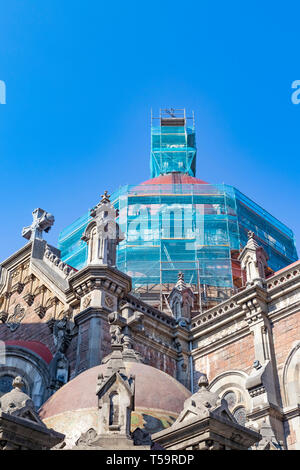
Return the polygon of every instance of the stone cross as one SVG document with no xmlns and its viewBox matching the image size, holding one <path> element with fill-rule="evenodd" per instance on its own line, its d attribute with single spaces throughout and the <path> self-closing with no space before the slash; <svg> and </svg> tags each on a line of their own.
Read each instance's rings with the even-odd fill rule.
<svg viewBox="0 0 300 470">
<path fill-rule="evenodd" d="M 53 215 L 47 212 L 40 208 L 36 208 L 32 213 L 33 217 L 33 221 L 31 225 L 22 229 L 22 236 L 27 239 L 31 241 L 35 239 L 43 239 L 43 231 L 48 232 L 53 224 L 55 219 Z"/>
</svg>

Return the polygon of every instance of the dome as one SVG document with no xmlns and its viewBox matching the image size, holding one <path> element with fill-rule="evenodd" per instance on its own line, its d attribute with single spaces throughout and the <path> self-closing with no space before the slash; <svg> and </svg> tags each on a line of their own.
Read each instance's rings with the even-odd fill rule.
<svg viewBox="0 0 300 470">
<path fill-rule="evenodd" d="M 208 183 L 195 177 L 189 175 L 185 173 L 173 172 L 172 173 L 164 174 L 158 176 L 141 183 L 143 185 L 162 185 L 183 184 L 208 184 Z"/>
<path fill-rule="evenodd" d="M 140 427 L 152 434 L 171 425 L 183 409 L 184 401 L 191 396 L 191 392 L 171 376 L 153 367 L 144 364 L 133 362 L 125 362 L 127 374 L 135 375 L 135 409 L 131 417 L 131 430 Z M 96 387 L 98 375 L 105 370 L 106 365 L 99 365 L 82 373 L 66 384 L 47 400 L 41 408 L 39 413 L 40 417 L 48 427 L 65 434 L 67 445 L 73 445 L 81 434 L 92 428 L 97 429 L 98 408 L 96 392 Z"/>
</svg>

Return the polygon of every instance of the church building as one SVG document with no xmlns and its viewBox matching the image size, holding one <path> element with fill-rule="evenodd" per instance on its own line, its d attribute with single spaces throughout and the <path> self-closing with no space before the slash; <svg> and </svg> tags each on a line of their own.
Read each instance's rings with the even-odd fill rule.
<svg viewBox="0 0 300 470">
<path fill-rule="evenodd" d="M 26 241 L 23 247 L 1 263 L 0 284 L 0 449 L 152 449 L 189 450 L 300 449 L 300 267 L 292 230 L 234 187 L 224 184 L 206 182 L 196 177 L 196 145 L 194 115 L 187 115 L 185 110 L 166 109 L 151 118 L 150 180 L 121 187 L 110 195 L 105 191 L 94 207 L 60 232 L 57 246 L 49 245 L 46 235 L 54 223 L 54 215 L 40 208 L 34 209 L 32 223 L 21 231 Z"/>
</svg>

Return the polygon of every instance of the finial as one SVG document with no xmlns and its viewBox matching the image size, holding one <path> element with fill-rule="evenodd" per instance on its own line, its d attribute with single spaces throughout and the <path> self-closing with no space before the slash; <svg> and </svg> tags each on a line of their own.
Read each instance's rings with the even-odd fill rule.
<svg viewBox="0 0 300 470">
<path fill-rule="evenodd" d="M 207 389 L 209 384 L 208 379 L 206 374 L 202 374 L 199 379 L 198 384 L 200 389 Z"/>
<path fill-rule="evenodd" d="M 110 195 L 109 195 L 107 190 L 105 190 L 103 195 L 101 195 L 101 199 L 102 197 L 101 202 L 103 203 L 110 202 Z"/>
<path fill-rule="evenodd" d="M 99 203 L 94 207 L 91 209 L 90 210 L 90 216 L 92 217 L 96 217 L 98 213 L 98 209 L 101 208 L 102 204 L 105 204 L 110 203 L 110 196 L 108 195 L 108 191 L 104 191 L 104 193 L 105 194 L 101 195 L 101 199 Z"/>
<path fill-rule="evenodd" d="M 21 376 L 16 376 L 18 377 L 14 377 L 16 378 L 14 379 L 12 384 L 13 388 L 16 388 L 20 390 L 20 392 L 25 385 Z"/>
<path fill-rule="evenodd" d="M 247 234 L 249 240 L 252 239 L 256 238 L 255 237 L 255 236 L 254 232 L 249 230 Z"/>
<path fill-rule="evenodd" d="M 180 291 L 184 290 L 186 287 L 186 285 L 184 279 L 184 274 L 181 270 L 179 273 L 178 271 L 178 279 L 176 284 L 175 287 Z"/>
</svg>

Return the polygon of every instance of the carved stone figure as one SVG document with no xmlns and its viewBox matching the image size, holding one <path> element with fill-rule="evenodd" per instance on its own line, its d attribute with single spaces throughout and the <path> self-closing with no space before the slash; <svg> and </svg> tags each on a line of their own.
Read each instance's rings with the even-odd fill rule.
<svg viewBox="0 0 300 470">
<path fill-rule="evenodd" d="M 14 309 L 14 311 L 8 318 L 8 322 L 7 320 L 6 325 L 12 332 L 16 330 L 19 326 L 21 322 L 25 315 L 25 309 L 20 306 L 22 305 L 18 304 L 17 304 Z"/>
<path fill-rule="evenodd" d="M 65 354 L 66 351 L 74 335 L 75 331 L 73 323 L 69 321 L 67 315 L 60 320 L 56 320 L 52 319 L 47 323 L 53 335 L 53 340 L 56 347 L 56 352 L 49 366 L 50 370 L 50 383 L 49 387 L 52 393 L 53 393 L 57 390 L 68 381 L 69 377 L 69 362 Z"/>
<path fill-rule="evenodd" d="M 67 315 L 60 320 L 52 319 L 48 321 L 48 325 L 53 335 L 54 343 L 56 347 L 56 351 L 64 353 L 67 349 L 74 335 L 74 327 L 73 323 L 68 320 Z"/>
</svg>

